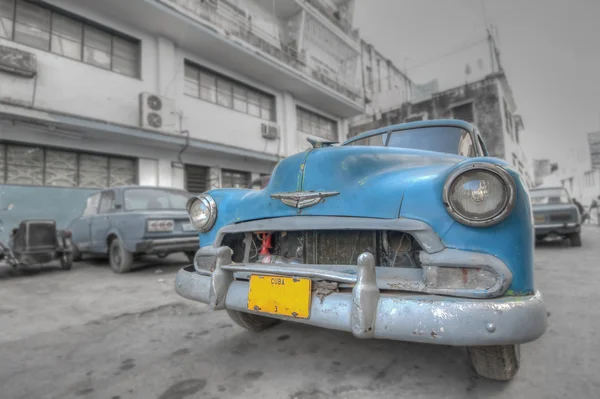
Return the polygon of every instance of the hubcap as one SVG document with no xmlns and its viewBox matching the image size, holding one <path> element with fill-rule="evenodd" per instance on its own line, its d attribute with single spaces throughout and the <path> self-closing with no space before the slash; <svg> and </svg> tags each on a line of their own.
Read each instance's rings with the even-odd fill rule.
<svg viewBox="0 0 600 399">
<path fill-rule="evenodd" d="M 120 266 L 121 260 L 121 249 L 119 246 L 117 249 L 113 251 L 113 262 L 116 266 Z"/>
</svg>

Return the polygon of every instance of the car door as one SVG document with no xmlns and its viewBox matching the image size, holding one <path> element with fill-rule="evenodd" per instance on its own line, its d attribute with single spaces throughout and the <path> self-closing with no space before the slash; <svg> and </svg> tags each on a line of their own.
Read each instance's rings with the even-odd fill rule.
<svg viewBox="0 0 600 399">
<path fill-rule="evenodd" d="M 111 216 L 113 215 L 115 208 L 115 190 L 106 190 L 101 193 L 98 210 L 98 214 L 92 219 L 91 230 L 91 234 L 93 251 L 99 253 L 107 252 L 106 238 L 111 227 Z"/>
<path fill-rule="evenodd" d="M 81 252 L 87 252 L 91 251 L 91 228 L 92 220 L 97 214 L 101 193 L 97 193 L 88 197 L 85 208 L 81 216 L 72 224 L 70 229 L 72 233 L 73 241 L 77 248 Z"/>
</svg>

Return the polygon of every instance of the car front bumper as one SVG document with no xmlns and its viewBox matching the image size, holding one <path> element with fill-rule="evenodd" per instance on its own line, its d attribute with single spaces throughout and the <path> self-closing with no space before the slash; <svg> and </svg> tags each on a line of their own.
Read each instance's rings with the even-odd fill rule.
<svg viewBox="0 0 600 399">
<path fill-rule="evenodd" d="M 161 253 L 186 252 L 196 252 L 199 246 L 199 237 L 196 235 L 190 237 L 165 238 L 161 239 L 151 239 L 145 240 L 136 244 L 135 249 L 136 253 L 152 254 Z"/>
<path fill-rule="evenodd" d="M 573 222 L 569 223 L 543 224 L 535 225 L 535 236 L 545 236 L 553 233 L 557 235 L 566 235 L 580 232 L 581 227 L 578 223 Z"/>
<path fill-rule="evenodd" d="M 490 299 L 463 298 L 417 292 L 381 290 L 373 260 L 360 255 L 355 275 L 297 265 L 232 265 L 228 262 L 218 262 L 214 271 L 196 271 L 194 265 L 181 269 L 176 276 L 175 287 L 177 293 L 185 298 L 208 304 L 214 309 L 227 309 L 298 322 L 324 328 L 350 332 L 358 338 L 376 338 L 460 346 L 497 345 L 524 343 L 535 340 L 543 334 L 547 325 L 547 312 L 540 292 L 525 296 L 506 296 Z M 312 292 L 309 318 L 305 319 L 256 312 L 248 309 L 249 282 L 233 278 L 243 270 L 249 273 L 304 277 L 352 284 L 351 288 L 319 297 L 316 292 Z M 217 248 L 217 259 L 227 257 L 223 255 L 227 248 Z"/>
</svg>

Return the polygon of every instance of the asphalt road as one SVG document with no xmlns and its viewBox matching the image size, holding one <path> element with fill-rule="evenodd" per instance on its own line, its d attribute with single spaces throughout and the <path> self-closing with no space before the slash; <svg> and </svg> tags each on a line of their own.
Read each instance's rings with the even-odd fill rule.
<svg viewBox="0 0 600 399">
<path fill-rule="evenodd" d="M 542 244 L 536 250 L 536 280 L 545 297 L 550 314 L 548 331 L 542 338 L 521 348 L 522 366 L 517 378 L 506 384 L 478 378 L 467 364 L 465 349 L 461 348 L 376 340 L 366 341 L 356 339 L 350 334 L 285 323 L 263 333 L 250 333 L 234 325 L 225 312 L 211 312 L 206 307 L 179 298 L 173 291 L 174 273 L 184 262 L 182 258 L 169 258 L 166 268 L 158 261 L 147 261 L 142 269 L 128 275 L 116 276 L 100 261 L 78 263 L 71 272 L 49 267 L 28 271 L 0 270 L 0 398 L 95 398 L 118 399 L 135 398 L 154 399 L 214 398 L 307 399 L 336 398 L 600 398 L 600 352 L 597 333 L 600 323 L 600 260 L 600 228 L 585 228 L 582 248 L 572 248 L 564 243 Z"/>
</svg>

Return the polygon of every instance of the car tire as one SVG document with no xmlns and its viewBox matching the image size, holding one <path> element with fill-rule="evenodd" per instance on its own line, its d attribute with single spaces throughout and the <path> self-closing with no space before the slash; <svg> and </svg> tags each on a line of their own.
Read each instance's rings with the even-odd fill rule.
<svg viewBox="0 0 600 399">
<path fill-rule="evenodd" d="M 60 262 L 62 269 L 66 270 L 70 270 L 72 268 L 73 260 L 73 253 L 71 252 L 69 253 L 65 253 L 61 254 L 60 258 Z"/>
<path fill-rule="evenodd" d="M 467 347 L 469 358 L 473 367 L 478 374 L 483 377 L 494 380 L 503 381 L 507 381 L 513 378 L 518 372 L 520 365 L 520 345 L 514 345 L 480 346 Z"/>
<path fill-rule="evenodd" d="M 569 238 L 571 246 L 576 247 L 581 247 L 582 243 L 581 241 L 581 237 L 580 233 L 574 233 L 570 235 L 569 234 Z"/>
<path fill-rule="evenodd" d="M 78 262 L 82 260 L 82 254 L 74 244 L 71 244 L 72 254 L 72 259 L 74 262 Z"/>
<path fill-rule="evenodd" d="M 121 240 L 116 238 L 111 241 L 109 251 L 109 261 L 113 272 L 121 274 L 126 273 L 130 271 L 133 263 L 133 253 L 129 252 L 124 246 Z"/>
<path fill-rule="evenodd" d="M 247 330 L 254 332 L 260 332 L 272 327 L 280 322 L 280 320 L 270 318 L 237 311 L 227 309 L 227 312 L 232 321 L 241 327 Z"/>
<path fill-rule="evenodd" d="M 186 255 L 189 262 L 193 264 L 194 262 L 195 252 L 185 252 L 185 256 Z"/>
</svg>

